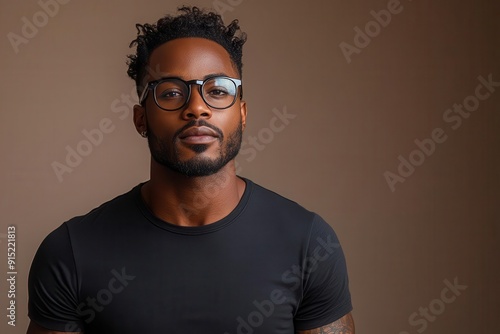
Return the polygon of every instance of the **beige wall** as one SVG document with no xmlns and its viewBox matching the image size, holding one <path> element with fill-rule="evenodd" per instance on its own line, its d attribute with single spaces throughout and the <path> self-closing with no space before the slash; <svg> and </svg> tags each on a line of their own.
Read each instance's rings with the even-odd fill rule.
<svg viewBox="0 0 500 334">
<path fill-rule="evenodd" d="M 390 0 L 391 22 L 378 30 L 371 13 L 388 8 L 388 1 L 314 0 L 310 1 L 198 0 L 191 3 L 203 6 L 227 3 L 225 19 L 238 18 L 249 36 L 244 55 L 245 96 L 249 106 L 249 126 L 244 137 L 246 146 L 239 159 L 241 174 L 320 213 L 339 233 L 348 259 L 358 333 L 418 333 L 427 321 L 426 333 L 495 333 L 500 326 L 495 319 L 499 312 L 498 262 L 499 254 L 500 86 L 492 93 L 481 87 L 481 101 L 474 97 L 480 76 L 500 82 L 498 1 L 460 1 L 402 0 L 400 5 Z M 148 178 L 148 150 L 145 141 L 135 132 L 126 98 L 134 99 L 132 81 L 126 77 L 125 55 L 129 53 L 128 44 L 135 36 L 134 23 L 153 21 L 185 1 L 69 1 L 45 25 L 37 1 L 1 1 L 0 17 L 1 54 L 0 145 L 1 268 L 6 274 L 7 225 L 17 226 L 17 327 L 6 325 L 7 281 L 0 281 L 1 333 L 23 333 L 26 327 L 26 278 L 34 252 L 45 235 L 70 217 L 82 213 Z M 102 121 L 108 131 L 73 170 L 57 177 L 52 165 L 56 162 L 66 164 L 67 145 L 75 150 L 84 137 L 82 131 L 97 128 Z M 422 164 L 391 189 L 383 174 L 387 171 L 397 174 L 400 156 Z M 355 26 L 364 30 L 367 23 L 373 37 L 350 56 L 350 64 L 339 46 L 343 42 L 355 46 Z M 23 16 L 33 23 L 33 14 L 42 26 L 15 49 L 7 37 L 10 31 L 22 37 Z M 440 301 L 445 279 L 452 282 L 468 286 L 451 304 Z M 436 148 L 422 163 L 414 140 L 429 139 L 435 130 Z M 448 109 L 465 101 L 475 110 L 466 118 L 444 120 Z M 410 314 L 430 305 L 436 315 L 416 317 L 417 325 L 409 323 Z M 296 116 L 285 123 L 274 123 L 275 113 L 285 111 Z M 258 137 L 260 152 L 251 145 L 249 136 Z"/>
</svg>

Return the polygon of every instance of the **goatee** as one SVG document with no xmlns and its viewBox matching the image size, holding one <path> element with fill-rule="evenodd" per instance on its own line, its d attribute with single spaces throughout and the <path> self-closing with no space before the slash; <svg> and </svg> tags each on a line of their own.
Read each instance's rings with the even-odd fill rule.
<svg viewBox="0 0 500 334">
<path fill-rule="evenodd" d="M 184 175 L 190 177 L 208 176 L 216 173 L 224 167 L 225 165 L 236 157 L 241 147 L 242 139 L 242 123 L 240 119 L 237 129 L 229 135 L 226 142 L 224 142 L 224 136 L 222 131 L 218 128 L 204 120 L 191 121 L 176 132 L 170 142 L 171 146 L 171 150 L 167 144 L 170 141 L 157 137 L 150 129 L 148 133 L 148 143 L 152 157 L 158 164 Z M 175 144 L 179 135 L 183 130 L 195 126 L 206 126 L 217 132 L 219 136 L 220 153 L 218 157 L 212 159 L 205 157 L 199 155 L 208 149 L 208 145 L 202 144 L 192 145 L 188 147 L 198 155 L 186 161 L 180 161 L 178 157 L 179 155 Z"/>
</svg>

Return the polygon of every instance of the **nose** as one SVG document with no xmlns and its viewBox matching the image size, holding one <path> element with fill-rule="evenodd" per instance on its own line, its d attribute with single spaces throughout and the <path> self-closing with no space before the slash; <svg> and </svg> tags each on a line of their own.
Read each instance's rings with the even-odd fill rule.
<svg viewBox="0 0 500 334">
<path fill-rule="evenodd" d="M 211 118 L 212 112 L 201 96 L 201 86 L 194 84 L 196 85 L 191 85 L 191 92 L 189 100 L 186 105 L 182 113 L 183 118 L 187 120 L 202 118 Z"/>
</svg>

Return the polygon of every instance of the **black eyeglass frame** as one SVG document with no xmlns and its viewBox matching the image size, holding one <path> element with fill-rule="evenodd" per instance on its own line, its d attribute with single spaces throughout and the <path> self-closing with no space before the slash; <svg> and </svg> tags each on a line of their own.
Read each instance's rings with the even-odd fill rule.
<svg viewBox="0 0 500 334">
<path fill-rule="evenodd" d="M 181 109 L 185 107 L 188 103 L 190 99 L 191 95 L 191 87 L 194 83 L 199 86 L 199 91 L 200 95 L 207 106 L 211 108 L 221 110 L 229 108 L 233 106 L 237 100 L 238 94 L 235 94 L 232 102 L 229 106 L 222 108 L 213 106 L 205 100 L 203 92 L 203 87 L 208 80 L 219 79 L 227 79 L 231 81 L 235 84 L 236 88 L 241 90 L 239 96 L 242 100 L 243 94 L 242 80 L 225 76 L 213 76 L 207 78 L 203 80 L 192 80 L 186 81 L 180 78 L 176 77 L 165 77 L 154 81 L 148 82 L 146 86 L 143 90 L 140 97 L 139 102 L 142 105 L 146 99 L 148 94 L 149 90 L 153 90 L 153 94 L 154 100 L 157 106 L 161 109 L 167 111 L 176 111 Z M 179 107 L 175 109 L 168 109 L 161 107 L 157 100 L 156 91 L 156 87 L 163 82 L 167 81 L 170 80 L 177 80 L 185 84 L 188 89 L 188 94 L 184 103 Z"/>
</svg>

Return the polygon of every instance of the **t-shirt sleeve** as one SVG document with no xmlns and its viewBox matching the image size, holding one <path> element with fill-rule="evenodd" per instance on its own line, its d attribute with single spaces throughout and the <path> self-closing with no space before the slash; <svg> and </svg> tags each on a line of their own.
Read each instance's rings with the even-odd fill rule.
<svg viewBox="0 0 500 334">
<path fill-rule="evenodd" d="M 70 332 L 78 332 L 83 326 L 77 312 L 78 300 L 78 283 L 72 249 L 66 224 L 63 224 L 47 236 L 39 247 L 31 266 L 28 281 L 29 300 L 28 305 L 28 316 L 32 321 L 45 328 L 57 331 Z"/>
<path fill-rule="evenodd" d="M 351 298 L 349 288 L 347 269 L 345 258 L 338 239 L 333 229 L 319 216 L 315 215 L 312 225 L 305 259 L 303 265 L 302 297 L 299 303 L 294 319 L 295 330 L 304 330 L 322 327 L 339 319 L 350 312 L 352 308 Z"/>
</svg>

